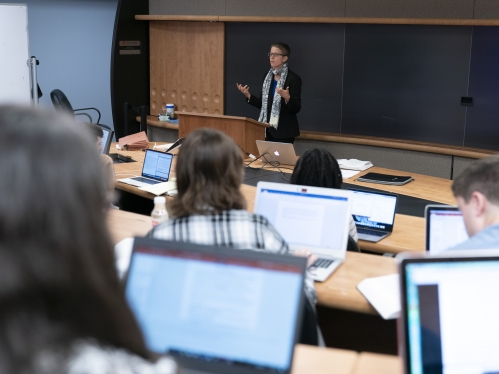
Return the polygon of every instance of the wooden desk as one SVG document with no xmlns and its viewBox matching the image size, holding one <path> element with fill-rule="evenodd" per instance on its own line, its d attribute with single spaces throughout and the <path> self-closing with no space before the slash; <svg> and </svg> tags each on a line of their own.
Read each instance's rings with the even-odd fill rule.
<svg viewBox="0 0 499 374">
<path fill-rule="evenodd" d="M 377 167 L 373 167 L 348 179 L 343 180 L 347 183 L 356 185 L 404 195 L 451 205 L 456 205 L 456 201 L 451 190 L 452 181 L 446 179 L 408 172 L 399 171 Z M 411 175 L 415 180 L 403 186 L 394 186 L 360 182 L 356 181 L 357 178 L 369 172 L 404 176 Z"/>
<path fill-rule="evenodd" d="M 357 289 L 357 284 L 365 278 L 392 274 L 397 272 L 395 259 L 381 256 L 347 252 L 345 261 L 324 283 L 316 282 L 316 287 L 319 305 L 363 313 L 378 314 Z M 111 209 L 108 214 L 108 226 L 110 230 L 114 244 L 127 237 L 136 236 L 144 236 L 151 228 L 151 221 L 150 217 L 124 211 Z"/>
<path fill-rule="evenodd" d="M 391 235 L 377 243 L 359 240 L 359 249 L 377 253 L 398 253 L 408 251 L 423 251 L 425 247 L 425 230 L 423 218 L 397 214 L 395 220 L 394 231 Z M 417 197 L 431 199 L 427 194 L 428 184 L 435 183 L 443 189 L 447 188 L 450 192 L 450 184 L 446 181 L 442 179 L 433 177 L 421 176 L 412 174 L 418 179 L 402 187 L 392 186 L 375 185 L 352 181 L 358 176 L 344 181 L 352 184 L 356 184 L 371 188 L 378 187 L 385 188 L 390 191 L 395 188 L 403 188 L 419 181 L 423 191 Z M 114 164 L 117 179 L 131 177 L 141 174 L 143 161 L 145 152 L 139 151 L 118 151 L 131 157 L 138 162 Z M 256 187 L 242 184 L 241 190 L 247 201 L 247 209 L 253 212 L 256 192 Z M 155 196 L 152 194 L 141 190 L 136 187 L 121 183 L 116 181 L 116 188 L 152 200 Z M 398 172 L 392 170 L 377 168 L 370 168 L 378 172 L 390 173 L 395 174 Z M 413 195 L 420 190 L 412 188 L 411 190 L 407 190 L 409 195 Z M 174 158 L 171 175 L 175 177 L 174 167 L 176 163 L 176 158 Z M 261 162 L 257 161 L 254 164 L 255 167 L 263 166 Z M 113 145 L 111 154 L 117 152 Z M 291 169 L 281 169 L 284 171 L 290 173 Z M 399 189 L 396 193 L 402 193 Z M 444 196 L 445 192 L 440 195 Z M 275 169 L 271 167 L 267 169 Z"/>
<path fill-rule="evenodd" d="M 386 355 L 363 352 L 359 354 L 357 358 L 355 367 L 352 373 L 355 374 L 403 374 L 403 363 L 401 358 L 397 356 Z"/>
<path fill-rule="evenodd" d="M 295 353 L 293 363 L 292 374 L 351 374 L 356 366 L 358 358 L 358 353 L 353 351 L 328 348 L 322 348 L 305 345 L 297 345 L 295 348 Z"/>
</svg>

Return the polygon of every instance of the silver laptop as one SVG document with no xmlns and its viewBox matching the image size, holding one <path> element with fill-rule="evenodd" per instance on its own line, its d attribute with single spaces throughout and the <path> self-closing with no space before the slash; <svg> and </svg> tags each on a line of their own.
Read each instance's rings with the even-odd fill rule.
<svg viewBox="0 0 499 374">
<path fill-rule="evenodd" d="M 453 247 L 467 240 L 468 238 L 462 214 L 456 206 L 440 205 L 427 205 L 425 209 L 426 229 L 426 250 L 433 254 L 438 253 Z"/>
<path fill-rule="evenodd" d="M 119 179 L 118 182 L 124 183 L 138 187 L 144 187 L 153 184 L 168 182 L 173 156 L 172 154 L 147 149 L 145 154 L 143 167 L 141 176 L 130 178 Z"/>
<path fill-rule="evenodd" d="M 353 193 L 352 214 L 356 227 L 359 239 L 372 242 L 377 242 L 391 234 L 393 230 L 397 199 L 397 195 L 386 193 L 366 191 L 364 190 L 348 189 Z"/>
<path fill-rule="evenodd" d="M 399 346 L 404 358 L 404 373 L 409 374 L 439 373 L 452 374 L 476 373 L 485 374 L 499 373 L 499 356 L 497 352 L 499 345 L 499 293 L 496 288 L 499 283 L 499 250 L 482 250 L 460 251 L 444 251 L 438 255 L 417 258 L 413 255 L 397 256 L 400 261 L 402 317 L 399 322 Z"/>
<path fill-rule="evenodd" d="M 173 355 L 182 368 L 181 373 L 273 374 L 278 373 L 290 374 L 294 348 L 298 338 L 302 319 L 303 288 L 306 259 L 256 251 L 248 251 L 143 238 L 135 238 L 125 291 L 126 297 L 142 329 L 147 347 L 155 353 Z"/>
<path fill-rule="evenodd" d="M 268 162 L 276 161 L 282 165 L 296 165 L 298 157 L 296 155 L 293 144 L 287 143 L 283 143 L 263 141 L 257 140 L 256 143 L 260 155 L 266 155 L 261 159 L 264 159 Z"/>
<path fill-rule="evenodd" d="M 343 190 L 276 183 L 264 182 L 258 182 L 254 208 L 254 212 L 267 218 L 288 244 L 292 252 L 299 249 L 308 249 L 320 258 L 307 270 L 314 280 L 324 281 L 345 259 L 349 230 L 349 221 L 351 205 L 351 192 Z"/>
</svg>

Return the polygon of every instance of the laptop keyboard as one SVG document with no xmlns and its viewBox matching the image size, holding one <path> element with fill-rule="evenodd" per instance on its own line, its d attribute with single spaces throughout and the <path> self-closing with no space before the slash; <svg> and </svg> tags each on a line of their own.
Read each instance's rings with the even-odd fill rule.
<svg viewBox="0 0 499 374">
<path fill-rule="evenodd" d="M 357 228 L 357 232 L 361 234 L 369 235 L 379 237 L 386 235 L 386 232 L 383 232 L 369 229 L 361 228 Z"/>
<path fill-rule="evenodd" d="M 148 184 L 156 184 L 159 182 L 147 178 L 141 177 L 136 177 L 131 179 Z"/>
<path fill-rule="evenodd" d="M 335 260 L 323 259 L 319 258 L 310 266 L 320 268 L 326 268 L 330 266 L 334 261 Z"/>
</svg>

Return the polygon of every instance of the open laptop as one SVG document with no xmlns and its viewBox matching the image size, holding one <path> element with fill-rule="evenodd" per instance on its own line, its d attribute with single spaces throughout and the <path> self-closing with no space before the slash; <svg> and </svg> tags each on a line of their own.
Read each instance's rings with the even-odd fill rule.
<svg viewBox="0 0 499 374">
<path fill-rule="evenodd" d="M 499 345 L 499 294 L 496 290 L 499 283 L 499 250 L 473 250 L 471 251 L 447 251 L 435 256 L 419 258 L 410 255 L 398 256 L 400 260 L 402 318 L 399 319 L 399 346 L 404 358 L 404 373 L 409 374 L 439 373 L 450 374 L 477 373 L 499 373 L 499 356 L 497 352 Z"/>
<path fill-rule="evenodd" d="M 393 230 L 397 199 L 397 195 L 388 193 L 366 191 L 364 190 L 348 189 L 353 193 L 352 200 L 352 215 L 356 226 L 359 239 L 372 242 L 377 242 L 391 234 Z"/>
<path fill-rule="evenodd" d="M 110 147 L 112 142 L 113 134 L 114 136 L 114 131 L 107 128 L 101 127 L 103 134 L 102 141 L 101 139 L 102 149 L 101 154 L 109 155 Z"/>
<path fill-rule="evenodd" d="M 426 229 L 426 250 L 433 254 L 435 254 L 453 247 L 467 240 L 468 238 L 462 214 L 456 206 L 440 205 L 427 205 L 425 209 Z"/>
<path fill-rule="evenodd" d="M 145 152 L 144 162 L 141 177 L 119 179 L 118 182 L 124 183 L 138 187 L 143 187 L 148 185 L 160 183 L 168 181 L 173 158 L 172 154 L 162 152 L 148 149 Z"/>
<path fill-rule="evenodd" d="M 284 143 L 272 142 L 256 140 L 256 144 L 260 155 L 269 154 L 262 157 L 263 161 L 264 157 L 267 162 L 277 161 L 281 165 L 296 165 L 298 157 L 296 155 L 293 144 L 289 143 Z"/>
<path fill-rule="evenodd" d="M 155 353 L 173 355 L 184 369 L 180 373 L 212 373 L 243 374 L 290 373 L 295 345 L 299 336 L 303 303 L 302 297 L 306 259 L 257 251 L 238 250 L 143 238 L 135 238 L 126 287 L 126 297 L 142 329 L 147 347 Z"/>
<path fill-rule="evenodd" d="M 258 182 L 254 208 L 254 212 L 267 218 L 288 244 L 292 252 L 299 249 L 307 249 L 320 258 L 309 268 L 308 272 L 314 280 L 323 281 L 344 261 L 348 240 L 351 203 L 351 192 L 343 190 L 265 182 Z"/>
</svg>

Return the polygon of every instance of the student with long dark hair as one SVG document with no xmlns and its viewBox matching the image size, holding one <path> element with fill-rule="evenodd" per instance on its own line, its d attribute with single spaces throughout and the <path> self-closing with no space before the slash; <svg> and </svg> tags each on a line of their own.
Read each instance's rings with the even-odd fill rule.
<svg viewBox="0 0 499 374">
<path fill-rule="evenodd" d="M 320 187 L 341 189 L 343 181 L 340 168 L 337 161 L 331 153 L 323 149 L 312 149 L 305 152 L 299 159 L 294 169 L 290 182 L 292 184 Z M 356 227 L 352 216 L 349 225 L 349 234 L 357 243 L 358 239 Z"/>
<path fill-rule="evenodd" d="M 151 362 L 141 331 L 126 301 L 115 271 L 113 249 L 106 223 L 107 202 L 100 162 L 90 135 L 62 118 L 32 109 L 0 106 L 0 249 L 0 373 L 75 373 L 102 374 L 122 372 L 131 373 L 174 373 L 175 365 L 169 358 L 163 358 L 156 363 Z"/>
</svg>

